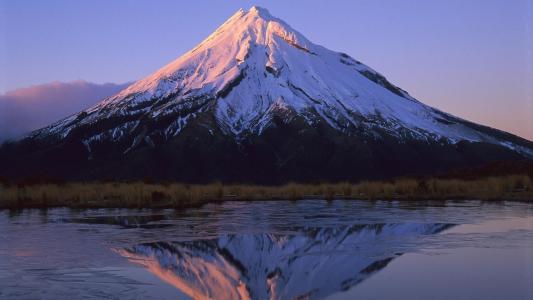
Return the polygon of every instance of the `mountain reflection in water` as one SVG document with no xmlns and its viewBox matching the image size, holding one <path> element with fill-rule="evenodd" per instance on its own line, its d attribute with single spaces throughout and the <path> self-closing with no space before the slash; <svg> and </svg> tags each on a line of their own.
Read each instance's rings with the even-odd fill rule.
<svg viewBox="0 0 533 300">
<path fill-rule="evenodd" d="M 347 290 L 388 265 L 390 261 L 409 250 L 406 246 L 423 236 L 439 233 L 453 225 L 440 223 L 387 223 L 385 224 L 352 225 L 329 228 L 293 228 L 293 234 L 275 233 L 264 233 L 224 234 L 203 240 L 171 242 L 148 242 L 125 248 L 115 248 L 116 252 L 133 262 L 144 266 L 153 274 L 195 299 L 320 299 L 337 292 Z"/>
<path fill-rule="evenodd" d="M 43 210 L 0 211 L 0 299 L 156 299 L 288 299 L 297 298 L 342 300 L 351 299 L 533 299 L 532 279 L 533 233 L 533 204 L 516 202 L 442 201 L 340 201 L 306 200 L 302 201 L 262 201 L 248 202 L 232 201 L 183 210 L 121 209 L 78 210 L 62 208 Z"/>
</svg>

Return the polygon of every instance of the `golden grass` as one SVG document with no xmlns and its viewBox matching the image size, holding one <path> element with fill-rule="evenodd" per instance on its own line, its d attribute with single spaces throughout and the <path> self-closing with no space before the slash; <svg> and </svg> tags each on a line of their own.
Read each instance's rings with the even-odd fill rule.
<svg viewBox="0 0 533 300">
<path fill-rule="evenodd" d="M 237 200 L 295 200 L 309 198 L 331 199 L 414 200 L 476 199 L 487 200 L 512 200 L 533 201 L 533 180 L 527 175 L 513 175 L 502 177 L 491 177 L 475 180 L 439 179 L 400 179 L 392 181 L 368 181 L 355 184 L 347 183 L 298 184 L 292 183 L 279 186 L 242 185 L 238 184 L 226 185 L 215 183 L 203 185 L 194 185 L 174 183 L 166 184 L 135 182 L 82 182 L 58 184 L 47 183 L 23 185 L 6 184 L 0 185 L 0 208 L 45 207 L 183 207 L 205 204 L 207 202 Z"/>
</svg>

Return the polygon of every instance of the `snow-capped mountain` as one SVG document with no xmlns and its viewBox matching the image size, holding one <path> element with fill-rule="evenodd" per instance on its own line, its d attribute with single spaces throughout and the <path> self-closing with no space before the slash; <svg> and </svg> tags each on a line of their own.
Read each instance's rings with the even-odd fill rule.
<svg viewBox="0 0 533 300">
<path fill-rule="evenodd" d="M 40 150 L 32 166 L 50 160 L 50 156 L 77 165 L 50 172 L 56 174 L 77 172 L 81 176 L 100 177 L 105 174 L 119 177 L 150 176 L 194 181 L 219 179 L 228 180 L 276 181 L 273 177 L 291 180 L 352 179 L 424 172 L 494 160 L 533 157 L 533 143 L 510 134 L 466 121 L 423 104 L 392 84 L 382 75 L 346 54 L 332 51 L 311 42 L 283 21 L 270 15 L 264 8 L 254 7 L 247 11 L 240 9 L 198 46 L 154 73 L 92 107 L 33 133 L 20 143 Z M 90 165 L 91 171 L 79 171 Z"/>
<path fill-rule="evenodd" d="M 295 235 L 261 234 L 237 234 L 223 235 L 215 239 L 184 242 L 159 242 L 136 245 L 130 248 L 115 251 L 135 263 L 143 265 L 149 271 L 194 299 L 322 299 L 339 292 L 346 291 L 369 277 L 386 266 L 403 252 L 413 250 L 402 246 L 418 240 L 424 236 L 438 233 L 451 226 L 447 224 L 428 224 L 405 223 L 401 224 L 374 224 L 315 229 L 308 228 Z"/>
</svg>

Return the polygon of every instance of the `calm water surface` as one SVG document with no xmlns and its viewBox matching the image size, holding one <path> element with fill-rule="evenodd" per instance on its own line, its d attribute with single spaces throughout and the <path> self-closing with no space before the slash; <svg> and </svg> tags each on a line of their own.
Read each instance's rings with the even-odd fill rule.
<svg viewBox="0 0 533 300">
<path fill-rule="evenodd" d="M 0 299 L 319 299 L 533 299 L 533 204 L 517 203 L 486 203 L 474 201 L 421 203 L 310 200 L 306 201 L 251 202 L 230 202 L 181 211 L 169 210 L 79 210 L 65 209 L 0 211 Z"/>
</svg>

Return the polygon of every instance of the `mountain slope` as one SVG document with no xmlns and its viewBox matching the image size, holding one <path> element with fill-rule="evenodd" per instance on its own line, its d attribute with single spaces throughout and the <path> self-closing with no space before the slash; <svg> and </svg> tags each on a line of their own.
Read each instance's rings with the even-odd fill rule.
<svg viewBox="0 0 533 300">
<path fill-rule="evenodd" d="M 8 167 L 7 174 L 23 175 L 29 172 L 40 172 L 47 175 L 80 178 L 100 178 L 104 176 L 123 178 L 149 177 L 190 181 L 226 180 L 231 181 L 279 182 L 289 180 L 353 180 L 432 172 L 458 166 L 473 165 L 490 161 L 520 159 L 533 157 L 533 143 L 510 134 L 469 122 L 427 106 L 413 98 L 372 69 L 345 54 L 332 51 L 311 42 L 284 22 L 270 15 L 265 9 L 254 7 L 248 11 L 240 10 L 195 48 L 156 72 L 91 108 L 35 132 L 19 143 L 5 146 L 0 153 L 0 157 L 9 157 L 8 166 L 15 161 L 26 166 L 29 171 Z"/>
</svg>

